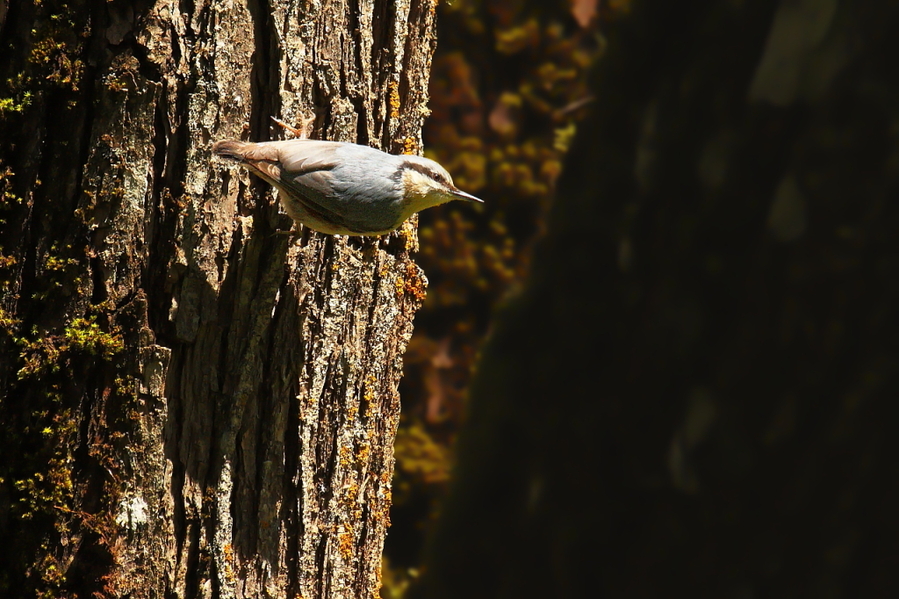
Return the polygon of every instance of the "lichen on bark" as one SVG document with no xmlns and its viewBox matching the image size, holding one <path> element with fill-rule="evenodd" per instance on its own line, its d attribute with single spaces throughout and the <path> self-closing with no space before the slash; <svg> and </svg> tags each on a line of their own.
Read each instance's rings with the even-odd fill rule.
<svg viewBox="0 0 899 599">
<path fill-rule="evenodd" d="M 61 386 L 46 410 L 66 413 L 66 424 L 40 442 L 65 447 L 67 493 L 46 493 L 51 502 L 29 558 L 1 557 L 5 564 L 30 560 L 31 569 L 16 579 L 41 593 L 146 597 L 364 597 L 378 594 L 380 555 L 387 526 L 402 356 L 426 282 L 411 256 L 418 245 L 413 223 L 385 238 L 333 238 L 306 230 L 284 236 L 292 224 L 269 189 L 239 170 L 211 160 L 210 143 L 225 138 L 267 139 L 282 133 L 271 128 L 270 115 L 297 124 L 312 115 L 317 136 L 362 142 L 391 151 L 420 150 L 420 129 L 426 110 L 426 82 L 434 45 L 433 0 L 187 3 L 161 0 L 132 6 L 88 0 L 67 5 L 67 18 L 88 23 L 56 67 L 72 71 L 66 91 L 34 70 L 14 91 L 22 113 L 3 112 L 2 166 L 5 205 L 2 231 L 3 257 L 3 406 L 7 416 L 22 408 L 10 398 L 23 387 L 13 379 L 27 356 L 12 351 L 25 328 L 63 339 L 76 323 L 100 340 L 120 336 L 122 348 L 104 359 L 79 352 L 85 375 Z M 24 53 L 49 46 L 29 33 L 51 9 L 13 6 L 3 17 L 3 46 Z M 19 502 L 26 492 L 4 479 L 0 502 Z M 53 182 L 42 185 L 47 163 L 66 149 L 65 160 L 54 161 Z M 71 128 L 59 130 L 61 104 L 70 112 Z M 40 296 L 46 316 L 20 298 Z M 26 442 L 8 438 L 4 450 L 23 451 Z M 4 523 L 7 532 L 25 531 L 28 525 Z M 36 571 L 50 563 L 56 574 L 49 578 Z"/>
</svg>

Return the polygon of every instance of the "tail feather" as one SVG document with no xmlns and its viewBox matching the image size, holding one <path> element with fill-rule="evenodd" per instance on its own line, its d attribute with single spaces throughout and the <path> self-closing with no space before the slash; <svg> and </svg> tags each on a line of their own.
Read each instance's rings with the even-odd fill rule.
<svg viewBox="0 0 899 599">
<path fill-rule="evenodd" d="M 269 183 L 278 187 L 281 173 L 281 166 L 279 161 L 278 150 L 276 144 L 246 142 L 234 140 L 224 140 L 213 143 L 212 152 L 220 157 L 237 160 L 246 168 Z"/>
<path fill-rule="evenodd" d="M 263 161 L 275 163 L 280 161 L 279 151 L 276 143 L 260 143 L 246 142 L 234 140 L 225 140 L 214 143 L 211 150 L 217 155 L 226 158 L 234 159 L 242 162 Z"/>
<path fill-rule="evenodd" d="M 256 144 L 234 140 L 225 140 L 216 142 L 212 146 L 213 153 L 221 157 L 242 161 L 247 157 L 248 150 Z"/>
</svg>

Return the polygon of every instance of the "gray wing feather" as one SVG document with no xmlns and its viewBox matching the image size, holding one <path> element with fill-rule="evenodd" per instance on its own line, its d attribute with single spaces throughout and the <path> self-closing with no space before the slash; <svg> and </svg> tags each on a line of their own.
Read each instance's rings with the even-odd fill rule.
<svg viewBox="0 0 899 599">
<path fill-rule="evenodd" d="M 386 182 L 390 185 L 399 184 L 392 178 L 396 172 L 395 157 L 366 146 L 329 141 L 309 140 L 291 140 L 278 143 L 280 169 L 280 181 L 302 200 L 306 209 L 332 223 L 338 223 L 349 230 L 363 232 L 388 228 L 393 225 L 400 206 L 394 207 L 383 201 L 386 190 L 376 189 L 372 182 Z"/>
<path fill-rule="evenodd" d="M 340 164 L 337 155 L 338 149 L 346 144 L 340 142 L 313 140 L 290 140 L 288 141 L 276 142 L 278 151 L 279 160 L 284 170 L 292 174 L 297 175 L 317 171 L 330 171 Z"/>
<path fill-rule="evenodd" d="M 343 144 L 339 142 L 312 140 L 291 140 L 277 142 L 278 158 L 281 184 L 291 190 L 303 204 L 305 209 L 322 220 L 350 228 L 336 198 L 340 197 L 342 191 L 337 187 L 333 171 L 340 163 L 335 151 Z"/>
</svg>

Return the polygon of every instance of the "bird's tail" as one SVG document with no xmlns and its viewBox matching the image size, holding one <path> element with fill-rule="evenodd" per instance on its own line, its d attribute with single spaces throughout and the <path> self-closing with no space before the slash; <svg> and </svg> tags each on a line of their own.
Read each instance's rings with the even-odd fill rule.
<svg viewBox="0 0 899 599">
<path fill-rule="evenodd" d="M 212 152 L 219 156 L 236 160 L 241 162 L 250 163 L 262 161 L 269 162 L 278 162 L 280 159 L 277 143 L 269 142 L 254 143 L 235 140 L 225 140 L 216 142 L 212 146 Z"/>
<path fill-rule="evenodd" d="M 225 140 L 216 142 L 212 146 L 213 153 L 221 157 L 242 161 L 247 157 L 248 150 L 256 144 L 234 140 Z"/>
</svg>

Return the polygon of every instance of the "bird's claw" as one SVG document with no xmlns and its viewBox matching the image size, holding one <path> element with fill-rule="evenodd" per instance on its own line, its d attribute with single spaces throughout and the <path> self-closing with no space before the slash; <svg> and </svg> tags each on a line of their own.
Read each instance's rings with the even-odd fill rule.
<svg viewBox="0 0 899 599">
<path fill-rule="evenodd" d="M 299 139 L 306 139 L 308 136 L 307 132 L 309 125 L 314 121 L 315 117 L 314 115 L 302 121 L 300 128 L 296 128 L 273 116 L 270 117 L 275 123 L 290 132 Z"/>
</svg>

